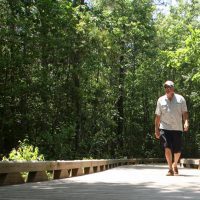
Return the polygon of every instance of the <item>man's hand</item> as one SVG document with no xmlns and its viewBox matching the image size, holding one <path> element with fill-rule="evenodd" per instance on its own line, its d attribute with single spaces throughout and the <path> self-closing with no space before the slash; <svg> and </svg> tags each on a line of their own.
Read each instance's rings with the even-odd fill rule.
<svg viewBox="0 0 200 200">
<path fill-rule="evenodd" d="M 184 132 L 187 132 L 189 129 L 189 123 L 188 112 L 184 112 L 183 115 L 183 119 L 184 123 L 183 128 L 184 128 Z"/>
<path fill-rule="evenodd" d="M 155 131 L 155 136 L 158 140 L 160 137 L 160 131 Z"/>
<path fill-rule="evenodd" d="M 184 132 L 187 132 L 189 130 L 189 126 L 188 121 L 185 121 L 184 126 Z"/>
</svg>

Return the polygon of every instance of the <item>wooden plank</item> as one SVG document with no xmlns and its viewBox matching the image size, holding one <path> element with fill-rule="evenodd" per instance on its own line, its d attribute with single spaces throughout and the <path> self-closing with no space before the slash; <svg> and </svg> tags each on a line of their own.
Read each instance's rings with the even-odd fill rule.
<svg viewBox="0 0 200 200">
<path fill-rule="evenodd" d="M 200 159 L 194 159 L 190 158 L 192 159 L 181 159 L 180 161 L 180 165 L 187 168 L 195 168 L 199 169 L 200 167 Z"/>
<path fill-rule="evenodd" d="M 123 159 L 109 160 L 111 159 L 105 160 L 85 160 L 65 161 L 22 161 L 24 162 L 17 161 L 19 162 L 14 161 L 6 162 L 7 161 L 0 162 L 0 173 L 22 172 L 37 171 L 48 171 L 55 170 L 70 169 L 74 169 L 82 167 L 88 167 L 104 165 L 117 166 L 119 162 L 121 165 L 125 165 L 129 163 L 135 163 L 133 164 L 144 162 L 148 162 L 146 163 L 153 162 L 157 162 L 160 160 L 158 159 L 153 159 L 147 158 L 149 159 Z"/>
<path fill-rule="evenodd" d="M 65 161 L 29 161 L 25 162 L 0 162 L 0 173 L 4 173 L 19 172 L 39 171 L 48 171 L 55 170 L 70 169 L 74 169 L 82 167 L 82 166 L 89 167 L 91 166 L 91 161 L 89 162 L 85 162 Z"/>
</svg>

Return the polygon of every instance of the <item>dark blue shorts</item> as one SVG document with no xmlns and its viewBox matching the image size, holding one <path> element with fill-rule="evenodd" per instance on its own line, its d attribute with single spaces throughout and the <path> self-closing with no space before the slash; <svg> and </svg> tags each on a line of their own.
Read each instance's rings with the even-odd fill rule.
<svg viewBox="0 0 200 200">
<path fill-rule="evenodd" d="M 165 148 L 170 148 L 173 153 L 177 153 L 181 152 L 182 148 L 182 131 L 165 130 L 161 129 L 163 130 L 160 130 L 160 140 L 161 144 L 165 150 Z"/>
</svg>

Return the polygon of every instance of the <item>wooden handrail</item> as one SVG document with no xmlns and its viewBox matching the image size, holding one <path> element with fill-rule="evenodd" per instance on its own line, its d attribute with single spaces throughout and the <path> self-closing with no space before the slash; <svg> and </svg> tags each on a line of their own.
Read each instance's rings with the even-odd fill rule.
<svg viewBox="0 0 200 200">
<path fill-rule="evenodd" d="M 19 184 L 29 182 L 33 182 L 44 181 L 55 179 L 59 179 L 82 175 L 106 170 L 115 167 L 123 165 L 137 164 L 154 163 L 159 163 L 164 162 L 164 159 L 156 158 L 148 158 L 144 159 L 140 158 L 133 159 L 111 159 L 93 160 L 89 160 L 59 161 L 3 161 L 0 162 L 0 186 L 4 185 Z M 28 172 L 27 177 L 25 180 L 22 175 L 23 172 Z M 48 178 L 47 172 L 51 172 L 52 176 L 52 179 Z"/>
<path fill-rule="evenodd" d="M 180 160 L 180 164 L 182 167 L 191 168 L 195 168 L 200 169 L 200 159 L 195 158 L 191 158 L 185 159 L 184 158 Z"/>
</svg>

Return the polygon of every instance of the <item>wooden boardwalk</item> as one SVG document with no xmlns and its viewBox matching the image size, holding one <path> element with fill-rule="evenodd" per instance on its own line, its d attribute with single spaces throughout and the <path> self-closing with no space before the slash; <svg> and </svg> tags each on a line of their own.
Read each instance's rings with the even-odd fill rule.
<svg viewBox="0 0 200 200">
<path fill-rule="evenodd" d="M 179 168 L 180 174 L 179 176 L 168 177 L 164 175 L 167 173 L 167 166 L 161 164 L 157 165 L 151 164 L 147 165 L 131 165 L 121 166 L 97 173 L 76 177 L 51 181 L 36 183 L 29 183 L 17 185 L 4 186 L 0 187 L 0 200 L 67 200 L 65 199 L 74 200 L 159 200 L 169 200 L 188 199 L 195 200 L 200 199 L 200 170 L 195 169 Z"/>
</svg>

